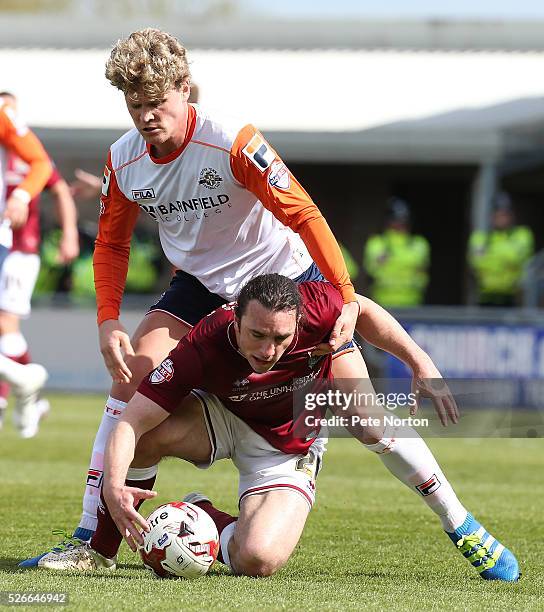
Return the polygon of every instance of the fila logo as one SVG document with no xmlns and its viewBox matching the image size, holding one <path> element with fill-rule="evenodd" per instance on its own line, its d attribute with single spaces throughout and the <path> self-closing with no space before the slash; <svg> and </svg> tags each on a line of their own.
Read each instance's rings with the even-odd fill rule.
<svg viewBox="0 0 544 612">
<path fill-rule="evenodd" d="M 259 134 L 255 134 L 248 144 L 244 148 L 242 152 L 261 172 L 263 172 L 270 167 L 276 156 L 274 152 Z"/>
<path fill-rule="evenodd" d="M 423 496 L 427 496 L 435 492 L 442 484 L 434 473 L 428 480 L 421 484 L 416 486 L 416 488 Z"/>
<path fill-rule="evenodd" d="M 103 475 L 103 471 L 94 469 L 89 469 L 88 472 L 86 484 L 89 486 L 96 488 L 100 488 L 102 483 Z"/>
<path fill-rule="evenodd" d="M 155 199 L 156 195 L 155 196 L 154 188 L 141 188 L 143 189 L 132 190 L 133 201 L 140 200 Z"/>
</svg>

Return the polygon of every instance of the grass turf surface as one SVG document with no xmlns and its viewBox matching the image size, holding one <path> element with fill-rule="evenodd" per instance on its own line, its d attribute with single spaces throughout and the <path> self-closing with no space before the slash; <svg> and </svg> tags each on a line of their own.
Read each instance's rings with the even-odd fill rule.
<svg viewBox="0 0 544 612">
<path fill-rule="evenodd" d="M 256 579 L 229 576 L 218 563 L 205 578 L 193 581 L 155 579 L 123 543 L 119 568 L 114 574 L 86 575 L 52 573 L 42 570 L 18 570 L 17 561 L 40 552 L 56 543 L 51 528 L 74 529 L 79 518 L 83 480 L 94 435 L 101 416 L 103 398 L 88 396 L 51 396 L 53 411 L 35 440 L 19 440 L 8 419 L 0 435 L 1 510 L 0 591 L 67 591 L 72 609 L 83 610 L 286 609 L 322 610 L 355 609 L 380 610 L 544 610 L 544 543 L 542 522 L 544 442 L 538 439 L 432 440 L 428 442 L 464 504 L 484 525 L 517 555 L 524 575 L 518 584 L 483 582 L 441 531 L 439 523 L 418 497 L 393 478 L 376 457 L 352 440 L 331 440 L 318 481 L 318 499 L 296 551 L 287 566 L 272 578 Z M 206 472 L 172 459 L 161 466 L 156 487 L 160 497 L 144 506 L 144 515 L 159 503 L 179 499 L 190 490 L 204 491 L 221 508 L 235 514 L 237 482 L 234 467 L 226 460 Z"/>
</svg>

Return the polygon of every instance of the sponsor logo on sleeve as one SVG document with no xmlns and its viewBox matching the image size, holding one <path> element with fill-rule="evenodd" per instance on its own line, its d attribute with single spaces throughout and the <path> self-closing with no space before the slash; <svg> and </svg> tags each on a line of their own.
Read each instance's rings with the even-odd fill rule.
<svg viewBox="0 0 544 612">
<path fill-rule="evenodd" d="M 110 169 L 106 166 L 104 169 L 104 173 L 102 183 L 102 190 L 101 188 L 102 195 L 107 196 L 109 191 L 109 187 L 110 183 L 111 173 Z"/>
<path fill-rule="evenodd" d="M 288 190 L 290 186 L 290 176 L 289 171 L 285 165 L 282 161 L 277 160 L 272 163 L 268 176 L 268 181 L 271 186 L 278 189 L 284 190 Z"/>
<path fill-rule="evenodd" d="M 169 358 L 167 358 L 151 373 L 150 378 L 150 382 L 153 384 L 159 384 L 170 381 L 173 377 L 174 373 L 174 368 L 172 360 Z"/>
<path fill-rule="evenodd" d="M 262 173 L 270 167 L 275 158 L 275 154 L 271 148 L 260 135 L 255 134 L 248 144 L 244 148 L 242 152 Z"/>
<path fill-rule="evenodd" d="M 434 473 L 428 480 L 415 487 L 423 496 L 427 496 L 435 492 L 442 484 Z"/>
</svg>

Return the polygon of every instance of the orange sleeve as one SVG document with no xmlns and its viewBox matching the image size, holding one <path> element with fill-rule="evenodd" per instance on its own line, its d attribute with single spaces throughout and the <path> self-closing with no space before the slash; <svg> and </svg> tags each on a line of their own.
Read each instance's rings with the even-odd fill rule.
<svg viewBox="0 0 544 612">
<path fill-rule="evenodd" d="M 29 165 L 29 170 L 23 181 L 16 187 L 29 195 L 29 201 L 42 191 L 52 172 L 52 164 L 43 146 L 35 134 L 18 121 L 15 111 L 9 106 L 3 106 L 0 110 L 0 141 L 6 149 L 15 154 Z"/>
<path fill-rule="evenodd" d="M 339 246 L 325 219 L 313 201 L 276 153 L 254 126 L 248 124 L 238 133 L 231 150 L 231 167 L 236 180 L 257 196 L 261 202 L 278 220 L 301 236 L 311 256 L 327 280 L 331 282 L 340 292 L 345 303 L 355 301 L 355 293 Z"/>
<path fill-rule="evenodd" d="M 138 205 L 124 196 L 117 184 L 115 172 L 111 167 L 111 156 L 105 166 L 100 207 L 99 224 L 93 259 L 94 276 L 97 304 L 97 318 L 99 326 L 103 321 L 110 319 L 118 320 L 128 269 L 131 238 L 139 212 Z"/>
</svg>

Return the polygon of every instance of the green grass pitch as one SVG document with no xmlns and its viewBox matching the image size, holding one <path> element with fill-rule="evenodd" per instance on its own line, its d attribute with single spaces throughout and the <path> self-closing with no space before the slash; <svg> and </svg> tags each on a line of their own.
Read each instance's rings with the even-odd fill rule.
<svg viewBox="0 0 544 612">
<path fill-rule="evenodd" d="M 101 415 L 103 398 L 88 396 L 52 396 L 53 411 L 36 439 L 20 440 L 8 420 L 0 434 L 1 513 L 0 591 L 67 591 L 71 608 L 79 610 L 229 610 L 233 609 L 290 610 L 544 610 L 544 549 L 543 506 L 544 441 L 540 440 L 430 440 L 430 445 L 463 502 L 492 533 L 517 554 L 524 575 L 518 584 L 485 583 L 454 548 L 420 498 L 395 480 L 375 457 L 352 440 L 331 440 L 318 483 L 318 498 L 302 538 L 288 565 L 272 578 L 256 579 L 229 576 L 218 563 L 205 578 L 193 581 L 155 579 L 123 543 L 119 570 L 111 575 L 55 574 L 40 570 L 20 570 L 15 566 L 20 559 L 41 552 L 55 542 L 51 528 L 74 529 L 79 517 L 83 480 L 94 434 Z M 227 460 L 205 472 L 172 459 L 161 466 L 157 483 L 158 503 L 179 499 L 190 490 L 201 490 L 226 511 L 236 512 L 236 472 Z M 146 502 L 144 514 L 151 511 L 155 503 Z"/>
</svg>

